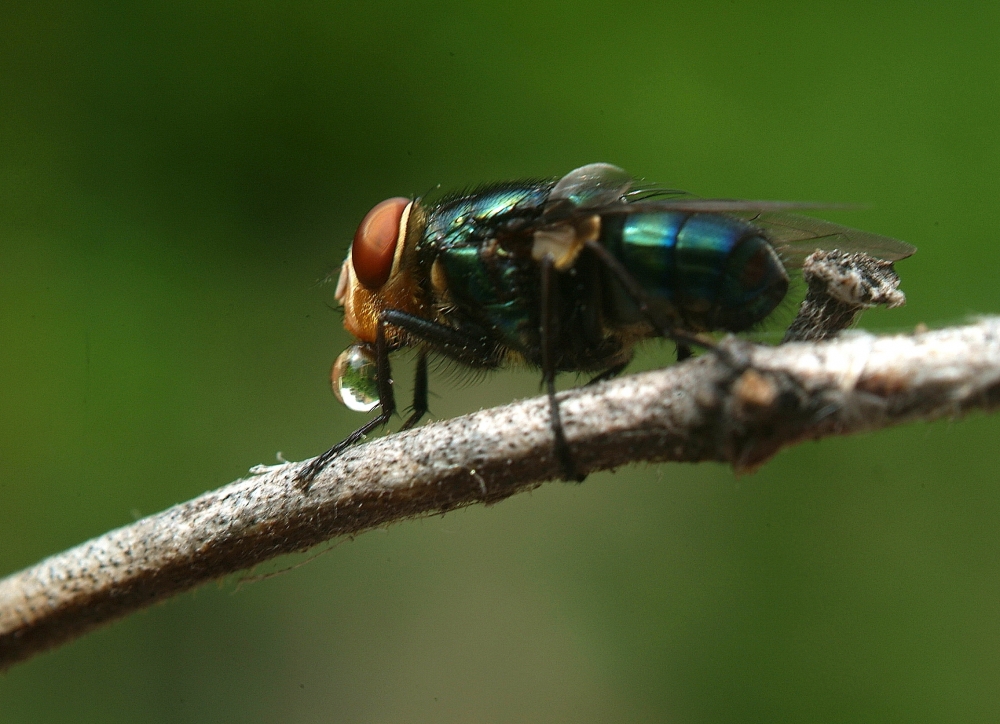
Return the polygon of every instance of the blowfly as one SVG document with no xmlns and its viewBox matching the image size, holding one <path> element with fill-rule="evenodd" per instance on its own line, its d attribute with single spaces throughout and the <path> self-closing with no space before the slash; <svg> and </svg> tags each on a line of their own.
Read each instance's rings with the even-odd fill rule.
<svg viewBox="0 0 1000 724">
<path fill-rule="evenodd" d="M 580 479 L 562 429 L 554 384 L 557 372 L 590 372 L 599 380 L 615 376 L 627 366 L 639 341 L 660 336 L 677 342 L 679 359 L 690 355 L 690 346 L 712 347 L 703 333 L 747 331 L 769 316 L 787 294 L 790 280 L 784 262 L 800 260 L 816 249 L 860 251 L 891 262 L 911 255 L 915 247 L 894 239 L 787 212 L 816 205 L 782 202 L 704 199 L 654 188 L 634 188 L 634 179 L 617 166 L 599 163 L 580 167 L 558 179 L 496 183 L 427 204 L 421 199 L 391 198 L 376 205 L 362 220 L 341 271 L 335 295 L 344 309 L 344 327 L 358 340 L 333 363 L 332 382 L 336 396 L 354 411 L 380 410 L 378 415 L 311 463 L 302 476 L 307 482 L 343 450 L 388 421 L 395 411 L 389 354 L 406 346 L 417 350 L 413 406 L 401 429 L 413 427 L 427 411 L 427 357 L 438 354 L 472 368 L 488 370 L 515 363 L 540 368 L 549 399 L 555 452 L 567 479 Z"/>
</svg>

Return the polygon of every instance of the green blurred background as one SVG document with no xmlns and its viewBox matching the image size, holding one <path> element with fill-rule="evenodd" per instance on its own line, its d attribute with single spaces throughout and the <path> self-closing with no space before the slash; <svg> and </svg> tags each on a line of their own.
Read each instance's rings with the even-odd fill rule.
<svg viewBox="0 0 1000 724">
<path fill-rule="evenodd" d="M 709 196 L 856 202 L 870 207 L 828 217 L 912 242 L 921 251 L 899 266 L 909 306 L 864 317 L 863 326 L 888 331 L 951 324 L 1000 310 L 997 284 L 1000 147 L 1000 11 L 995 3 L 504 3 L 66 2 L 6 0 L 0 10 L 0 558 L 4 573 L 244 475 L 250 465 L 315 455 L 365 419 L 340 408 L 326 387 L 329 364 L 348 343 L 324 275 L 337 268 L 360 217 L 382 198 L 512 177 L 557 175 L 584 163 L 607 160 L 649 179 Z M 487 509 L 480 507 L 365 534 L 292 571 L 256 583 L 211 585 L 129 618 L 0 675 L 1 722 L 699 722 L 996 721 L 1000 716 L 1000 501 L 996 418 L 976 417 L 805 445 L 784 452 L 755 475 L 737 478 L 723 466 L 638 466 L 591 477 L 582 485 L 553 484 Z M 446 417 L 538 392 L 538 375 L 502 372 L 475 386 L 432 377 L 434 414 Z M 304 554 L 256 571 L 276 571 L 306 559 Z M 637 366 L 650 366 L 669 356 L 652 350 Z"/>
</svg>

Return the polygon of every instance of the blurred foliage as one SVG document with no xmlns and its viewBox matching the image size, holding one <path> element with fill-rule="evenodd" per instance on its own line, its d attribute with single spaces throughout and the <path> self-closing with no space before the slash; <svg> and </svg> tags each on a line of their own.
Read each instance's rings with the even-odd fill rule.
<svg viewBox="0 0 1000 724">
<path fill-rule="evenodd" d="M 908 307 L 864 317 L 863 326 L 887 330 L 946 325 L 999 310 L 996 181 L 1000 167 L 1000 11 L 989 3 L 504 3 L 58 2 L 5 0 L 0 12 L 0 425 L 0 567 L 6 572 L 241 476 L 253 464 L 316 454 L 355 427 L 360 418 L 339 408 L 326 387 L 327 366 L 348 342 L 323 276 L 338 266 L 360 217 L 382 198 L 513 177 L 554 175 L 598 159 L 700 195 L 860 203 L 868 207 L 828 217 L 910 241 L 920 253 L 899 265 Z M 552 484 L 529 496 L 365 534 L 294 570 L 254 584 L 210 586 L 120 622 L 14 669 L 0 679 L 0 722 L 653 721 L 993 721 L 1000 715 L 1000 500 L 996 419 L 976 417 L 797 447 L 747 478 L 712 465 L 632 467 L 576 485 Z M 538 375 L 506 371 L 473 386 L 432 378 L 433 410 L 441 418 L 537 392 Z"/>
</svg>

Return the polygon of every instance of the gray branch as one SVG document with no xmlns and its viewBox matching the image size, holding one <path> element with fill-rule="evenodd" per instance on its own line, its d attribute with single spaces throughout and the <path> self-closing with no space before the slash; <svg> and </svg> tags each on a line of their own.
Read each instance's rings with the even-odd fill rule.
<svg viewBox="0 0 1000 724">
<path fill-rule="evenodd" d="M 158 601 L 273 558 L 404 519 L 443 512 L 476 503 L 492 503 L 559 477 L 560 465 L 554 454 L 547 400 L 535 398 L 437 423 L 348 449 L 303 490 L 296 477 L 306 462 L 254 468 L 247 478 L 101 536 L 0 580 L 0 669 Z M 638 462 L 727 462 L 739 471 L 754 470 L 784 447 L 800 441 L 873 430 L 910 421 L 959 416 L 972 409 L 994 410 L 1000 400 L 1000 319 L 987 319 L 971 326 L 883 338 L 857 333 L 830 341 L 795 342 L 771 348 L 727 338 L 714 352 L 672 367 L 559 394 L 564 429 L 579 469 L 588 473 Z M 815 324 L 809 337 L 822 338 L 837 325 L 817 332 Z"/>
</svg>

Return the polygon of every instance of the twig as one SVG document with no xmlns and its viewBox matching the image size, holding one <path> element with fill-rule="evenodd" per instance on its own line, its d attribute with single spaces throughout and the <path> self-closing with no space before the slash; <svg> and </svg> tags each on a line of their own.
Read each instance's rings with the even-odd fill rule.
<svg viewBox="0 0 1000 724">
<path fill-rule="evenodd" d="M 818 250 L 805 259 L 802 272 L 808 290 L 797 315 L 786 332 L 783 342 L 798 341 L 817 341 L 829 338 L 852 325 L 864 309 L 879 306 L 894 308 L 905 305 L 905 295 L 898 289 L 899 279 L 892 262 L 873 258 L 861 252 L 852 253 Z"/>
<path fill-rule="evenodd" d="M 158 601 L 286 553 L 300 551 L 337 536 L 346 536 L 415 516 L 433 514 L 476 503 L 493 503 L 557 477 L 561 466 L 554 456 L 547 400 L 536 398 L 425 426 L 348 450 L 318 475 L 306 492 L 295 481 L 304 462 L 252 469 L 252 476 L 101 536 L 0 580 L 0 669 Z M 856 334 L 829 342 L 794 343 L 775 348 L 754 346 L 734 338 L 723 341 L 718 354 L 708 354 L 673 367 L 561 393 L 560 407 L 566 434 L 579 470 L 592 473 L 639 461 L 728 461 L 738 472 L 755 469 L 783 447 L 805 440 L 877 429 L 910 421 L 958 416 L 974 408 L 993 410 L 1000 400 L 1000 319 L 987 319 L 971 326 L 885 338 Z"/>
<path fill-rule="evenodd" d="M 442 512 L 470 504 L 495 502 L 558 476 L 545 398 L 537 398 L 433 424 L 348 450 L 319 475 L 305 495 L 294 482 L 300 463 L 256 469 L 255 475 L 106 534 L 0 581 L 0 666 L 5 667 L 157 601 L 285 553 L 302 550 L 336 536 L 348 535 L 414 516 Z M 910 421 L 954 417 L 976 408 L 992 410 L 1000 400 L 1000 318 L 964 327 L 883 339 L 860 333 L 830 342 L 790 344 L 775 348 L 752 346 L 734 339 L 723 342 L 727 355 L 707 355 L 676 366 L 561 394 L 565 430 L 580 469 L 591 473 L 638 461 L 725 461 L 740 471 L 753 470 L 783 447 L 804 440 L 877 429 Z"/>
</svg>

